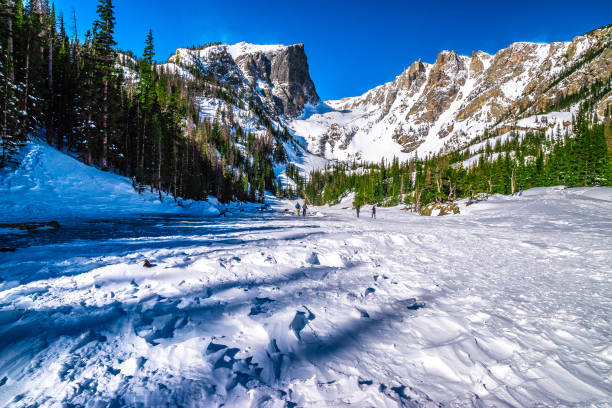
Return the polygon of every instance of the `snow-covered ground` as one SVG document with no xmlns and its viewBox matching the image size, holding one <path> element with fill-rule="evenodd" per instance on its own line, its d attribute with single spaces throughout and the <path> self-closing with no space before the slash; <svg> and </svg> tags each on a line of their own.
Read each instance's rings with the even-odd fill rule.
<svg viewBox="0 0 612 408">
<path fill-rule="evenodd" d="M 322 207 L 306 218 L 271 211 L 243 218 L 208 219 L 171 215 L 68 222 L 59 229 L 0 236 L 0 247 L 14 246 L 18 251 L 0 254 L 0 406 L 238 406 L 267 407 L 388 406 L 428 407 L 611 406 L 612 346 L 612 188 L 568 189 L 553 188 L 528 190 L 519 197 L 497 197 L 462 208 L 462 214 L 445 217 L 420 217 L 397 208 L 380 209 L 375 221 L 364 211 L 358 220 L 345 202 L 334 208 Z M 154 266 L 145 269 L 145 257 Z"/>
</svg>

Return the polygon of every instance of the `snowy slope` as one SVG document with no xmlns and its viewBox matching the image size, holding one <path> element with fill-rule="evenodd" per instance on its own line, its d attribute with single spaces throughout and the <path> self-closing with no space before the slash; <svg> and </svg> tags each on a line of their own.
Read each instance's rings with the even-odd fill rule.
<svg viewBox="0 0 612 408">
<path fill-rule="evenodd" d="M 250 219 L 204 220 L 177 216 L 68 224 L 59 231 L 41 231 L 9 238 L 18 251 L 0 254 L 0 406 L 119 406 L 380 407 L 607 407 L 612 399 L 611 376 L 612 274 L 612 188 L 550 189 L 531 189 L 516 197 L 497 196 L 464 208 L 459 216 L 421 217 L 393 208 L 379 210 L 377 221 L 366 216 L 356 220 L 348 201 L 333 208 L 321 207 L 309 218 L 270 213 Z M 142 267 L 144 258 L 151 260 L 152 268 Z"/>
<path fill-rule="evenodd" d="M 139 195 L 134 189 L 130 179 L 91 167 L 39 141 L 31 141 L 22 150 L 22 161 L 18 168 L 2 170 L 0 174 L 0 223 L 7 223 L 42 220 L 48 221 L 59 218 L 82 217 L 88 218 L 111 217 L 139 214 L 166 213 L 212 215 L 219 215 L 219 210 L 210 202 L 184 202 L 184 207 L 179 207 L 171 197 L 165 197 L 163 202 L 159 202 L 159 195 L 148 192 Z"/>
</svg>

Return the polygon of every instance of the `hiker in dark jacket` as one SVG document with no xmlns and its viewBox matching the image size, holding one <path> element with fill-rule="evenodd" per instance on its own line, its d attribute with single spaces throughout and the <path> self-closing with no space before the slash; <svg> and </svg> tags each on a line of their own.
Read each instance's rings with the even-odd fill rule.
<svg viewBox="0 0 612 408">
<path fill-rule="evenodd" d="M 356 208 L 356 212 L 357 218 L 359 218 L 360 212 L 360 205 L 357 205 Z"/>
<path fill-rule="evenodd" d="M 301 215 L 300 214 L 300 207 L 301 209 L 299 202 L 296 202 L 296 203 L 295 207 L 297 216 Z"/>
<path fill-rule="evenodd" d="M 372 211 L 372 213 L 371 217 L 374 218 L 376 218 L 376 208 L 374 204 L 372 207 L 371 213 Z"/>
<path fill-rule="evenodd" d="M 308 207 L 307 206 L 305 202 L 304 205 L 302 207 L 302 213 L 304 214 L 301 214 L 305 217 L 306 216 Z"/>
</svg>

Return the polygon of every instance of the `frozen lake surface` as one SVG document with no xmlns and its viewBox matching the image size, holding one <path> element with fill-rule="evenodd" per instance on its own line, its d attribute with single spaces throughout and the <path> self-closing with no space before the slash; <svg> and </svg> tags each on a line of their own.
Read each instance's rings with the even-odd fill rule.
<svg viewBox="0 0 612 408">
<path fill-rule="evenodd" d="M 394 406 L 612 406 L 612 189 L 531 189 L 519 197 L 495 197 L 462 209 L 462 214 L 445 217 L 419 217 L 396 208 L 380 209 L 375 221 L 364 211 L 358 220 L 346 205 L 317 209 L 318 214 L 304 218 L 271 211 L 232 218 L 203 219 L 185 216 L 133 216 L 116 219 L 60 221 L 62 228 L 16 234 L 6 230 L 0 236 L 0 247 L 17 248 L 15 252 L 0 253 L 0 406 L 44 406 L 251 406 L 255 407 Z M 142 266 L 147 258 L 153 267 Z"/>
</svg>

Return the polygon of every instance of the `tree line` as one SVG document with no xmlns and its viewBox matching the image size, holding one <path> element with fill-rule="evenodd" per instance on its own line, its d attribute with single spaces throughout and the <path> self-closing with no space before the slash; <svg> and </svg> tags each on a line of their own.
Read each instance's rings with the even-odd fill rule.
<svg viewBox="0 0 612 408">
<path fill-rule="evenodd" d="M 403 203 L 418 211 L 429 203 L 452 201 L 464 197 L 472 197 L 480 193 L 493 194 L 511 194 L 533 187 L 560 185 L 577 186 L 612 185 L 612 170 L 609 147 L 606 143 L 605 127 L 610 125 L 600 121 L 595 113 L 588 110 L 585 103 L 573 121 L 573 136 L 558 127 L 554 134 L 543 130 L 523 133 L 514 130 L 503 142 L 499 137 L 493 145 L 486 139 L 483 147 L 472 151 L 468 149 L 400 163 L 396 158 L 389 162 L 384 160 L 379 163 L 340 163 L 311 173 L 305 186 L 303 196 L 314 205 L 337 202 L 350 191 L 355 193 L 354 205 L 374 204 L 392 206 Z M 473 163 L 463 163 L 472 156 Z"/>
</svg>

